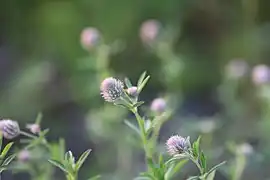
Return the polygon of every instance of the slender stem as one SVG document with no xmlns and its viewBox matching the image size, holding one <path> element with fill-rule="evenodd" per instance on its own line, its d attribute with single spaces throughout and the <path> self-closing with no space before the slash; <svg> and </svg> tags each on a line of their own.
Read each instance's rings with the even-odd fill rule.
<svg viewBox="0 0 270 180">
<path fill-rule="evenodd" d="M 29 133 L 23 131 L 19 131 L 21 132 L 19 133 L 27 137 L 34 139 L 38 138 L 37 137 Z"/>
<path fill-rule="evenodd" d="M 141 133 L 140 132 L 141 136 L 141 137 L 144 148 L 146 159 L 146 163 L 148 166 L 149 169 L 149 161 L 152 161 L 152 153 L 150 152 L 148 147 L 147 136 L 144 126 L 144 121 L 140 115 L 139 114 L 137 110 L 137 108 L 134 108 L 130 110 L 134 113 L 134 114 L 137 120 Z"/>
<path fill-rule="evenodd" d="M 196 159 L 192 156 L 191 155 L 189 159 L 196 165 L 200 172 L 200 175 L 204 175 L 204 171 L 197 159 Z"/>
</svg>

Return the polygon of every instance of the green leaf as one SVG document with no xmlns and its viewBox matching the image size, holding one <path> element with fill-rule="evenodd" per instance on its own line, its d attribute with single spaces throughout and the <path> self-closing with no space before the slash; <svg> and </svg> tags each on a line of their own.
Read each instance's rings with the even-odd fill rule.
<svg viewBox="0 0 270 180">
<path fill-rule="evenodd" d="M 129 120 L 124 120 L 124 122 L 127 126 L 133 130 L 139 135 L 140 135 L 140 130 L 137 128 L 139 127 L 137 127 L 133 124 L 128 121 Z"/>
<path fill-rule="evenodd" d="M 137 87 L 139 87 L 143 81 L 145 77 L 147 72 L 145 70 L 141 75 L 137 83 Z"/>
<path fill-rule="evenodd" d="M 186 180 L 199 180 L 199 177 L 197 176 L 193 176 L 191 177 L 190 177 Z"/>
<path fill-rule="evenodd" d="M 209 174 L 213 173 L 212 172 L 217 170 L 218 168 L 226 163 L 226 161 L 224 161 L 222 162 L 210 169 L 206 176 L 206 179 L 209 175 Z"/>
<path fill-rule="evenodd" d="M 87 180 L 97 180 L 101 178 L 101 175 L 97 175 L 93 177 L 92 177 L 89 179 Z"/>
<path fill-rule="evenodd" d="M 199 136 L 197 140 L 194 142 L 192 146 L 193 150 L 193 154 L 195 158 L 198 158 L 199 157 L 200 145 L 201 136 Z"/>
<path fill-rule="evenodd" d="M 204 172 L 205 172 L 207 167 L 206 158 L 205 154 L 202 152 L 201 153 L 200 160 L 202 168 L 203 168 Z"/>
<path fill-rule="evenodd" d="M 13 142 L 11 142 L 7 144 L 3 150 L 0 156 L 0 158 L 3 158 L 1 159 L 5 158 L 6 155 L 12 146 L 13 144 Z"/>
<path fill-rule="evenodd" d="M 144 173 L 141 173 L 139 177 L 142 177 L 147 178 L 151 180 L 156 180 L 155 176 L 150 173 L 146 172 L 142 172 Z M 137 180 L 138 180 L 138 179 L 137 178 Z"/>
<path fill-rule="evenodd" d="M 40 112 L 39 112 L 36 118 L 35 123 L 36 124 L 40 124 L 43 116 L 44 115 Z"/>
<path fill-rule="evenodd" d="M 124 81 L 127 87 L 128 88 L 132 87 L 132 85 L 131 81 L 127 78 L 125 78 Z"/>
<path fill-rule="evenodd" d="M 134 108 L 141 106 L 143 103 L 144 105 L 144 101 L 141 101 L 137 102 L 131 106 Z"/>
<path fill-rule="evenodd" d="M 79 170 L 89 155 L 91 151 L 91 149 L 89 149 L 85 151 L 80 157 L 76 164 L 75 169 L 77 172 Z"/>
<path fill-rule="evenodd" d="M 207 175 L 206 180 L 214 180 L 216 170 L 213 171 L 209 174 Z"/>
<path fill-rule="evenodd" d="M 184 159 L 177 163 L 173 163 L 168 169 L 165 175 L 165 180 L 170 179 L 178 172 L 179 172 L 179 171 L 188 161 L 188 159 Z"/>
<path fill-rule="evenodd" d="M 11 155 L 5 159 L 3 163 L 1 164 L 5 166 L 6 166 L 10 164 L 10 162 L 17 156 L 14 154 L 12 155 Z"/>
<path fill-rule="evenodd" d="M 59 161 L 50 159 L 49 161 L 48 159 L 49 162 L 60 169 L 64 172 L 68 174 L 69 174 L 68 170 L 66 169 L 64 165 L 60 162 Z"/>
<path fill-rule="evenodd" d="M 145 86 L 148 81 L 150 78 L 150 76 L 147 76 L 143 81 L 138 87 L 138 95 L 140 93 Z"/>
<path fill-rule="evenodd" d="M 165 164 L 167 167 L 170 163 L 174 163 L 172 162 L 177 161 L 179 160 L 182 159 L 189 157 L 189 155 L 185 154 L 179 154 L 181 155 L 177 155 L 166 161 Z"/>
</svg>

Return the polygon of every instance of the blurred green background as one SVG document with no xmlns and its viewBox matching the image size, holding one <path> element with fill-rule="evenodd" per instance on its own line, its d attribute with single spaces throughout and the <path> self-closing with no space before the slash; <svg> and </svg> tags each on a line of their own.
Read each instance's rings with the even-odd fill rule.
<svg viewBox="0 0 270 180">
<path fill-rule="evenodd" d="M 113 0 L 2 0 L 0 6 L 0 117 L 18 120 L 21 125 L 33 121 L 38 112 L 43 112 L 44 118 L 41 126 L 51 128 L 49 139 L 54 140 L 63 136 L 67 142 L 67 149 L 72 149 L 77 156 L 87 148 L 92 148 L 93 152 L 83 169 L 80 179 L 85 179 L 91 175 L 102 174 L 104 179 L 131 179 L 144 169 L 142 152 L 130 144 L 128 137 L 130 133 L 122 121 L 130 115 L 125 110 L 103 102 L 99 94 L 99 83 L 96 79 L 98 72 L 95 66 L 97 56 L 93 53 L 85 51 L 80 44 L 80 36 L 83 29 L 89 26 L 96 27 L 100 32 L 105 44 L 112 44 L 118 39 L 123 48 L 109 57 L 109 67 L 113 74 L 121 78 L 126 76 L 135 82 L 141 73 L 146 70 L 152 77 L 142 94 L 148 105 L 153 98 L 167 93 L 176 95 L 177 106 L 174 117 L 164 125 L 160 138 L 161 146 L 170 135 L 177 133 L 191 136 L 193 141 L 200 132 L 205 136 L 204 145 L 212 162 L 222 159 L 234 159 L 226 147 L 228 142 L 249 142 L 257 152 L 249 159 L 242 178 L 246 180 L 261 179 L 269 179 L 270 175 L 268 170 L 270 154 L 269 133 L 270 126 L 268 108 L 269 100 L 265 97 L 263 103 L 258 96 L 262 89 L 253 85 L 250 74 L 238 80 L 227 80 L 224 69 L 228 63 L 235 59 L 243 59 L 252 67 L 258 64 L 269 64 L 270 52 L 270 1 L 266 0 L 162 0 Z M 166 62 L 143 44 L 139 36 L 141 24 L 148 19 L 156 19 L 165 27 L 173 28 L 177 35 L 173 37 L 172 51 L 184 65 L 184 69 L 166 84 L 162 73 Z M 220 125 L 214 131 L 202 133 L 197 127 L 210 127 L 212 122 Z M 189 166 L 179 177 L 183 179 L 188 173 L 196 173 L 195 168 Z M 27 179 L 27 177 L 19 174 L 12 177 L 7 173 L 2 179 Z M 220 172 L 216 179 L 230 179 L 227 172 Z M 176 66 L 168 71 L 178 71 Z M 61 175 L 54 177 L 61 180 Z"/>
</svg>

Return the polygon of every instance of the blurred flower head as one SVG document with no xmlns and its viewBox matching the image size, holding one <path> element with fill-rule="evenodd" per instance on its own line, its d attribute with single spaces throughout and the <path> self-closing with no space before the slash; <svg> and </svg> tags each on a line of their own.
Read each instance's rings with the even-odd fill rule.
<svg viewBox="0 0 270 180">
<path fill-rule="evenodd" d="M 157 98 L 153 100 L 151 104 L 151 110 L 157 113 L 161 113 L 165 111 L 166 109 L 167 104 L 165 100 L 162 98 Z"/>
<path fill-rule="evenodd" d="M 270 81 L 270 68 L 266 65 L 265 65 L 261 64 L 263 65 L 258 65 L 253 68 L 252 75 L 252 80 L 254 84 L 259 85 L 267 83 Z"/>
<path fill-rule="evenodd" d="M 25 127 L 30 130 L 30 132 L 34 133 L 32 134 L 37 134 L 41 131 L 40 126 L 39 124 L 29 124 Z"/>
<path fill-rule="evenodd" d="M 237 147 L 237 152 L 241 154 L 248 155 L 252 154 L 254 151 L 252 146 L 251 145 L 247 143 L 244 143 L 242 144 Z"/>
<path fill-rule="evenodd" d="M 100 86 L 101 94 L 105 101 L 112 102 L 114 102 L 119 99 L 122 95 L 124 91 L 124 87 L 123 82 L 117 79 L 111 77 L 104 79 Z"/>
<path fill-rule="evenodd" d="M 98 30 L 97 29 L 92 27 L 87 27 L 89 28 L 86 28 L 82 31 L 81 36 L 81 44 L 84 49 L 89 50 L 95 46 L 98 42 L 100 38 L 100 34 Z"/>
<path fill-rule="evenodd" d="M 26 162 L 30 160 L 31 156 L 30 152 L 27 150 L 23 150 L 19 152 L 17 157 L 20 162 Z"/>
<path fill-rule="evenodd" d="M 178 135 L 175 135 L 171 137 L 167 140 L 166 144 L 168 153 L 172 156 L 178 155 L 183 153 L 189 149 L 190 149 L 191 146 L 190 142 L 190 138 L 189 137 L 185 138 Z"/>
<path fill-rule="evenodd" d="M 138 94 L 137 88 L 138 87 L 134 86 L 127 89 L 128 94 L 134 97 L 136 97 Z"/>
<path fill-rule="evenodd" d="M 147 44 L 149 44 L 156 40 L 157 37 L 160 31 L 161 23 L 156 20 L 148 20 L 144 22 L 143 22 L 141 26 L 140 33 L 140 37 L 143 42 Z"/>
<path fill-rule="evenodd" d="M 237 59 L 230 61 L 226 67 L 226 74 L 229 78 L 234 79 L 238 79 L 243 77 L 248 73 L 249 67 L 246 61 L 241 59 Z"/>
<path fill-rule="evenodd" d="M 20 130 L 19 126 L 17 122 L 12 120 L 1 120 L 0 123 L 0 130 L 3 135 L 6 139 L 12 139 L 16 137 L 20 134 Z"/>
</svg>

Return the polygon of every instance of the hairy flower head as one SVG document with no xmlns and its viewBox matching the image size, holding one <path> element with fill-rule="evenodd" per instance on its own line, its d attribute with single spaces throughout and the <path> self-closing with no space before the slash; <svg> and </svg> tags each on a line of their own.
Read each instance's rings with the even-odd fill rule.
<svg viewBox="0 0 270 180">
<path fill-rule="evenodd" d="M 20 130 L 19 126 L 17 122 L 12 120 L 1 120 L 0 123 L 0 130 L 3 135 L 6 139 L 12 139 L 16 137 L 20 134 Z"/>
<path fill-rule="evenodd" d="M 29 124 L 25 127 L 28 129 L 34 134 L 37 134 L 41 131 L 40 126 L 39 124 Z"/>
<path fill-rule="evenodd" d="M 258 65 L 253 68 L 252 75 L 252 79 L 254 84 L 258 85 L 268 83 L 270 80 L 270 68 L 268 66 L 261 64 L 263 65 Z"/>
<path fill-rule="evenodd" d="M 23 150 L 19 152 L 17 157 L 19 161 L 24 162 L 26 162 L 30 160 L 31 156 L 30 152 L 27 150 Z"/>
<path fill-rule="evenodd" d="M 105 101 L 111 102 L 115 102 L 117 100 L 123 95 L 124 91 L 124 87 L 123 82 L 117 79 L 111 77 L 104 79 L 100 86 L 101 94 Z"/>
<path fill-rule="evenodd" d="M 160 26 L 161 28 L 160 22 L 159 22 L 156 20 L 148 20 L 144 22 L 141 26 L 140 33 L 140 37 L 143 42 L 147 44 L 152 43 L 157 37 L 160 31 Z"/>
<path fill-rule="evenodd" d="M 127 89 L 128 94 L 134 97 L 136 97 L 138 94 L 137 88 L 138 87 L 134 86 Z"/>
<path fill-rule="evenodd" d="M 183 153 L 189 149 L 191 147 L 189 137 L 185 138 L 178 135 L 175 135 L 171 137 L 167 140 L 166 145 L 168 153 L 172 156 L 178 155 Z"/>
</svg>

